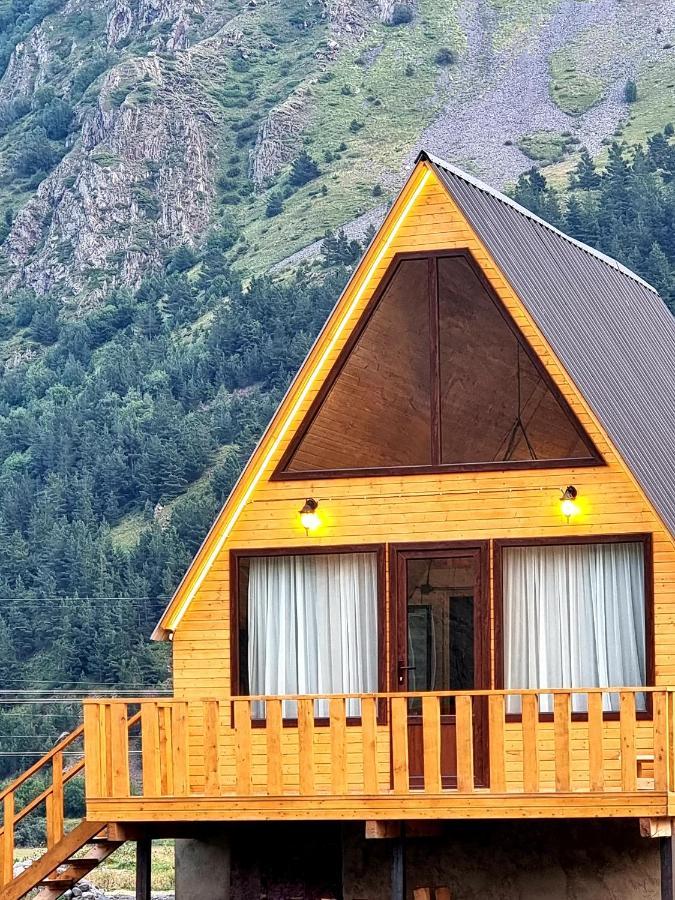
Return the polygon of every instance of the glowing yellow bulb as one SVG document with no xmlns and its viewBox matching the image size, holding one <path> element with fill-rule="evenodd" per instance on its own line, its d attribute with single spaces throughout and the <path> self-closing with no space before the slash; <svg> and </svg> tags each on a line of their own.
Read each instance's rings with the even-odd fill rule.
<svg viewBox="0 0 675 900">
<path fill-rule="evenodd" d="M 300 520 L 302 525 L 308 534 L 318 528 L 320 524 L 320 519 L 318 514 L 316 511 L 318 507 L 318 502 L 312 498 L 308 498 L 300 511 Z"/>
<path fill-rule="evenodd" d="M 579 506 L 575 501 L 577 497 L 577 490 L 573 485 L 569 485 L 561 494 L 561 511 L 563 515 L 567 520 L 569 522 L 571 518 L 579 514 Z"/>
<path fill-rule="evenodd" d="M 578 514 L 579 508 L 577 504 L 573 500 L 569 499 L 564 499 L 562 502 L 562 512 L 564 516 L 568 519 Z"/>
</svg>

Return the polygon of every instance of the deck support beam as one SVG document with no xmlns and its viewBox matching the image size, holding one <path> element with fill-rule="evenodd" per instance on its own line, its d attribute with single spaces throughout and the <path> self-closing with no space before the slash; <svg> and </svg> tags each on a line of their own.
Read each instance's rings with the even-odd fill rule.
<svg viewBox="0 0 675 900">
<path fill-rule="evenodd" d="M 660 849 L 661 893 L 661 900 L 675 900 L 675 835 L 672 828 L 672 820 L 667 820 L 670 826 L 667 830 L 664 826 L 659 837 Z"/>
<path fill-rule="evenodd" d="M 143 837 L 137 840 L 136 859 L 136 900 L 151 900 L 151 858 L 152 840 L 148 837 Z"/>
<path fill-rule="evenodd" d="M 405 824 L 401 822 L 401 831 L 400 835 L 392 840 L 391 863 L 391 900 L 406 900 L 406 871 L 405 848 Z"/>
</svg>

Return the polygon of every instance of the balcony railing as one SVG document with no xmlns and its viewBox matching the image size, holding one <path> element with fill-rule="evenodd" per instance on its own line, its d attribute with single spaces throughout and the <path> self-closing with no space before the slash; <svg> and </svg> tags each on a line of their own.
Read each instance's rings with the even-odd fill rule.
<svg viewBox="0 0 675 900">
<path fill-rule="evenodd" d="M 666 688 L 567 691 L 489 691 L 296 697 L 244 697 L 197 700 L 105 700 L 85 702 L 86 791 L 89 817 L 110 820 L 315 817 L 332 818 L 635 815 L 667 815 L 667 795 L 673 784 L 673 692 Z M 138 725 L 129 724 L 140 710 Z"/>
</svg>

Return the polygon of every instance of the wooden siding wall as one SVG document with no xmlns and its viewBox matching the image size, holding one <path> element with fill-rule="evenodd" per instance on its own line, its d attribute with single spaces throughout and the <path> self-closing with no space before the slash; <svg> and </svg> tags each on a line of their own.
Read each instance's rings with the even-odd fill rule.
<svg viewBox="0 0 675 900">
<path fill-rule="evenodd" d="M 552 352 L 464 219 L 432 174 L 362 297 L 354 321 L 368 301 L 378 281 L 397 252 L 469 247 L 499 296 L 598 447 L 607 465 L 591 468 L 495 472 L 300 481 L 269 481 L 269 477 L 317 391 L 318 379 L 217 559 L 176 631 L 173 643 L 175 695 L 182 698 L 225 697 L 230 691 L 230 591 L 228 567 L 230 549 L 339 544 L 543 537 L 649 532 L 653 534 L 655 654 L 656 684 L 675 684 L 675 547 L 636 483 L 617 456 L 598 423 L 554 359 Z M 308 495 L 319 499 L 322 525 L 316 534 L 308 538 L 299 524 L 297 511 Z M 568 526 L 559 510 L 560 489 L 571 483 L 578 487 L 581 515 Z M 346 329 L 323 372 L 329 371 L 347 336 Z M 200 741 L 194 729 L 190 739 Z"/>
</svg>

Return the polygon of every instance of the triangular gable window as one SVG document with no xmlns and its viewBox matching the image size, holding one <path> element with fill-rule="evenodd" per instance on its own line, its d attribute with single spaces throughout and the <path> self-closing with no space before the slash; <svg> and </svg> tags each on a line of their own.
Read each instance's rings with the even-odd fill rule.
<svg viewBox="0 0 675 900">
<path fill-rule="evenodd" d="M 396 258 L 281 462 L 276 477 L 287 478 L 376 474 L 400 470 L 430 471 L 474 468 L 494 469 L 593 464 L 601 462 L 593 444 L 467 252 Z"/>
</svg>

